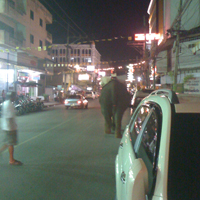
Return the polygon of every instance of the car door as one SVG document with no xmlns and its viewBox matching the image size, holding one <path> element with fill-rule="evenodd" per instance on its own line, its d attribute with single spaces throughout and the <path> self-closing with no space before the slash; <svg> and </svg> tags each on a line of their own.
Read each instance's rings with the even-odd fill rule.
<svg viewBox="0 0 200 200">
<path fill-rule="evenodd" d="M 157 151 L 154 142 L 157 146 L 157 138 L 153 136 L 152 130 L 160 131 L 160 128 L 157 127 L 160 126 L 160 116 L 156 108 L 148 105 L 138 108 L 132 117 L 128 126 L 127 126 L 120 143 L 120 146 L 116 160 L 116 195 L 118 200 L 130 200 L 146 199 L 146 195 L 150 195 L 149 188 L 153 185 L 153 181 L 152 174 L 149 178 L 148 174 L 152 168 L 147 158 L 146 159 L 147 155 L 143 153 L 144 149 L 140 146 L 146 143 L 146 145 L 149 144 L 149 149 L 153 152 Z M 148 186 L 150 182 L 151 186 Z"/>
</svg>

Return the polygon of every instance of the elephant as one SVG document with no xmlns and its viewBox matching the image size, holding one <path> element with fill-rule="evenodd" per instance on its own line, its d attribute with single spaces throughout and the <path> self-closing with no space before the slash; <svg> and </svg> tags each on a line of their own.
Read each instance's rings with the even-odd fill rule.
<svg viewBox="0 0 200 200">
<path fill-rule="evenodd" d="M 116 78 L 107 79 L 108 82 L 102 86 L 102 89 L 101 94 L 99 98 L 99 102 L 101 107 L 101 113 L 103 114 L 105 121 L 105 126 L 104 128 L 105 134 L 112 134 L 111 130 L 115 131 L 115 136 L 116 138 L 120 138 L 122 137 L 121 132 L 121 123 L 123 115 L 126 109 L 130 106 L 131 102 L 131 94 L 128 92 L 125 84 L 115 77 Z"/>
</svg>

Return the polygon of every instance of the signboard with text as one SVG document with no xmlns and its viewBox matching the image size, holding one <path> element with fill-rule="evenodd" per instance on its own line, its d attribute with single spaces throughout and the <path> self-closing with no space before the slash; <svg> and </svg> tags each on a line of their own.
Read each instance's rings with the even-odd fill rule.
<svg viewBox="0 0 200 200">
<path fill-rule="evenodd" d="M 155 33 L 150 33 L 152 34 L 146 34 L 146 40 L 159 40 L 160 38 L 160 34 L 158 33 L 159 34 Z M 145 41 L 145 34 L 135 34 L 135 38 L 134 36 L 135 40 L 136 41 Z"/>
<path fill-rule="evenodd" d="M 196 77 L 198 78 L 193 78 L 189 79 L 185 84 L 184 82 L 184 93 L 189 94 L 200 94 L 200 77 Z"/>
</svg>

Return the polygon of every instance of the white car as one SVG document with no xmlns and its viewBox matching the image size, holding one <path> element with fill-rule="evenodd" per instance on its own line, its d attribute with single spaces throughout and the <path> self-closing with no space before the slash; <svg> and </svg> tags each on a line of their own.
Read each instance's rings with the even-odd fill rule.
<svg viewBox="0 0 200 200">
<path fill-rule="evenodd" d="M 95 95 L 93 91 L 86 91 L 85 94 L 85 98 L 90 99 L 95 99 Z"/>
<path fill-rule="evenodd" d="M 118 152 L 115 163 L 116 189 L 116 200 L 185 200 L 200 199 L 200 190 L 199 186 L 200 178 L 200 103 L 180 103 L 176 94 L 169 90 L 154 90 L 149 96 L 142 100 L 131 117 L 130 121 L 125 130 L 121 139 Z"/>
<path fill-rule="evenodd" d="M 76 95 L 71 95 L 66 98 L 64 102 L 65 106 L 66 109 L 73 108 L 83 108 L 87 109 L 88 107 L 88 102 L 85 98 L 85 97 L 81 95 L 78 95 L 74 94 Z"/>
</svg>

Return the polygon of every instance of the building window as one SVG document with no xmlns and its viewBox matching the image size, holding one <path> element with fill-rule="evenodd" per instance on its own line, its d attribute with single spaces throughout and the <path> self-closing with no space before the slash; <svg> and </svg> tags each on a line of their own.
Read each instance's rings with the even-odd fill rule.
<svg viewBox="0 0 200 200">
<path fill-rule="evenodd" d="M 15 2 L 13 0 L 9 0 L 8 2 L 10 7 L 12 7 L 14 10 L 15 6 Z"/>
<path fill-rule="evenodd" d="M 65 64 L 65 57 L 63 57 L 63 61 Z"/>
<path fill-rule="evenodd" d="M 30 35 L 30 41 L 33 45 L 34 43 L 34 37 L 31 33 Z"/>
<path fill-rule="evenodd" d="M 88 54 L 88 50 L 86 48 L 85 52 L 86 56 Z"/>
<path fill-rule="evenodd" d="M 74 55 L 76 55 L 76 49 L 74 49 Z"/>
<path fill-rule="evenodd" d="M 62 54 L 62 49 L 60 49 L 60 54 Z"/>
<path fill-rule="evenodd" d="M 77 56 L 80 56 L 80 49 L 77 49 Z"/>
<path fill-rule="evenodd" d="M 40 26 L 43 27 L 43 21 L 40 17 Z"/>
<path fill-rule="evenodd" d="M 65 54 L 65 49 L 63 49 L 63 54 Z"/>
<path fill-rule="evenodd" d="M 57 58 L 56 56 L 55 61 L 57 64 Z"/>
<path fill-rule="evenodd" d="M 54 48 L 52 51 L 52 54 L 54 54 Z"/>
<path fill-rule="evenodd" d="M 60 62 L 62 62 L 62 57 L 60 57 Z"/>
<path fill-rule="evenodd" d="M 34 13 L 31 9 L 30 11 L 30 17 L 33 21 L 34 19 Z"/>
<path fill-rule="evenodd" d="M 55 49 L 55 54 L 58 55 L 58 51 L 56 50 Z"/>
<path fill-rule="evenodd" d="M 89 56 L 91 56 L 91 48 L 89 51 Z"/>
<path fill-rule="evenodd" d="M 84 54 L 84 49 L 82 49 L 82 54 Z"/>
<path fill-rule="evenodd" d="M 39 41 L 39 46 L 42 47 L 43 45 L 42 41 L 40 39 Z"/>
</svg>

